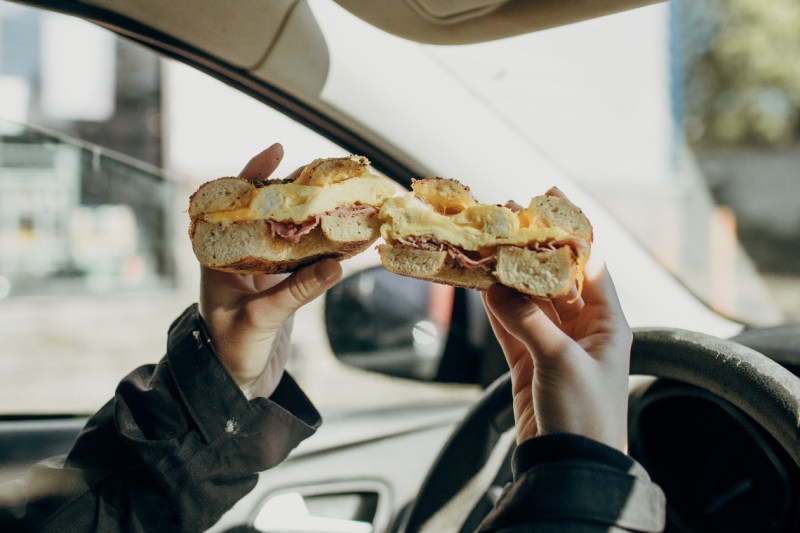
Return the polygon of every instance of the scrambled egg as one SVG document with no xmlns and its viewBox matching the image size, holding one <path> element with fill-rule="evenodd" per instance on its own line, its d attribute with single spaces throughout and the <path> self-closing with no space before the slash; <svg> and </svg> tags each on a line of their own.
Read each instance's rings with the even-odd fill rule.
<svg viewBox="0 0 800 533">
<path fill-rule="evenodd" d="M 362 177 L 357 177 L 322 187 L 313 185 L 300 185 L 295 183 L 275 184 L 260 188 L 254 189 L 248 207 L 204 214 L 204 220 L 212 223 L 246 221 L 263 219 L 301 223 L 317 215 L 332 211 L 339 207 L 355 204 L 367 205 L 379 207 L 385 199 L 394 196 L 396 189 L 391 181 L 385 178 L 369 174 Z"/>
<path fill-rule="evenodd" d="M 570 233 L 558 227 L 537 226 L 535 215 L 525 208 L 516 214 L 506 207 L 478 204 L 467 207 L 455 215 L 449 215 L 438 213 L 428 205 L 423 203 L 412 192 L 403 196 L 391 198 L 385 201 L 379 214 L 382 221 L 381 236 L 390 244 L 411 236 L 430 236 L 466 250 L 479 251 L 501 245 L 515 245 L 524 246 L 532 242 L 538 242 L 564 239 L 570 237 Z"/>
</svg>

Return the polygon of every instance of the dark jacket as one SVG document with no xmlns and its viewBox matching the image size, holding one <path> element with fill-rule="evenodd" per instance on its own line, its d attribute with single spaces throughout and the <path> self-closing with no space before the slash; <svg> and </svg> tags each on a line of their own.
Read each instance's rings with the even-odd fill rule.
<svg viewBox="0 0 800 533">
<path fill-rule="evenodd" d="M 660 488 L 650 480 L 644 468 L 628 456 L 614 449 L 584 437 L 566 434 L 554 434 L 531 439 L 520 444 L 514 452 L 512 463 L 514 482 L 507 487 L 494 508 L 481 525 L 479 532 L 518 533 L 629 531 L 654 532 L 662 531 L 665 527 L 666 503 L 664 495 Z"/>
<path fill-rule="evenodd" d="M 300 441 L 310 436 L 320 424 L 320 415 L 287 373 L 270 399 L 258 398 L 248 401 L 217 358 L 196 307 L 192 305 L 170 327 L 166 356 L 157 364 L 140 367 L 120 382 L 114 398 L 89 420 L 69 455 L 37 464 L 18 485 L 18 498 L 0 510 L 0 531 L 201 531 L 216 523 L 225 511 L 256 486 L 257 473 L 279 464 Z M 663 523 L 664 503 L 660 490 L 647 480 L 645 472 L 624 455 L 592 441 L 571 435 L 555 435 L 531 440 L 518 448 L 513 462 L 518 476 L 482 527 L 482 531 L 539 531 L 534 524 L 556 525 L 557 531 L 571 531 L 570 524 L 612 525 L 653 532 Z"/>
</svg>

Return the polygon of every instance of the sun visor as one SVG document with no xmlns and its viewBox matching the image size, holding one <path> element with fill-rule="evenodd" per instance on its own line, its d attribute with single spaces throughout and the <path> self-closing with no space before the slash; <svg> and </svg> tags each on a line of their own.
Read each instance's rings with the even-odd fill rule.
<svg viewBox="0 0 800 533">
<path fill-rule="evenodd" d="M 665 0 L 425 0 L 374 0 L 366 2 L 362 0 L 335 0 L 338 4 L 365 21 L 392 34 L 414 41 L 432 44 L 464 44 L 488 41 L 568 24 L 660 2 Z"/>
<path fill-rule="evenodd" d="M 150 42 L 153 32 L 161 32 L 195 49 L 200 55 L 219 59 L 230 65 L 247 71 L 294 94 L 317 95 L 321 91 L 328 73 L 329 57 L 326 44 L 306 0 L 237 0 L 233 2 L 214 0 L 193 0 L 189 2 L 177 2 L 158 0 L 84 0 L 72 10 L 66 10 Z M 156 36 L 153 41 L 170 44 Z M 303 64 L 298 64 L 297 57 L 303 57 Z"/>
<path fill-rule="evenodd" d="M 282 30 L 262 63 L 252 70 L 253 75 L 294 94 L 317 98 L 323 87 L 327 78 L 330 63 L 328 49 L 323 35 L 306 0 L 298 1 L 285 19 Z"/>
<path fill-rule="evenodd" d="M 510 0 L 406 0 L 410 6 L 416 10 L 421 16 L 435 23 L 448 24 L 459 22 L 484 15 L 504 4 L 508 3 Z"/>
</svg>

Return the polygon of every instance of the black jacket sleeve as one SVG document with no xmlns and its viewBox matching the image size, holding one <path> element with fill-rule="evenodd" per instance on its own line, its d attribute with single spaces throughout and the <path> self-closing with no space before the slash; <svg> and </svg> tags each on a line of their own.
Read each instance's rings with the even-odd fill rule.
<svg viewBox="0 0 800 533">
<path fill-rule="evenodd" d="M 644 468 L 627 455 L 600 443 L 580 436 L 567 434 L 554 434 L 531 439 L 520 444 L 513 457 L 514 482 L 506 488 L 494 509 L 478 528 L 481 533 L 562 532 L 582 532 L 629 531 L 654 532 L 662 531 L 665 525 L 665 497 L 660 488 L 650 480 Z"/>
<path fill-rule="evenodd" d="M 49 460 L 35 466 L 20 487 L 23 491 L 15 506 L 0 513 L 0 531 L 202 531 L 215 523 L 224 512 L 256 485 L 257 473 L 279 464 L 299 442 L 313 433 L 320 423 L 319 414 L 287 373 L 270 399 L 258 398 L 248 401 L 217 358 L 196 307 L 192 305 L 170 327 L 166 356 L 156 365 L 141 366 L 120 382 L 114 398 L 89 420 L 67 457 Z"/>
</svg>

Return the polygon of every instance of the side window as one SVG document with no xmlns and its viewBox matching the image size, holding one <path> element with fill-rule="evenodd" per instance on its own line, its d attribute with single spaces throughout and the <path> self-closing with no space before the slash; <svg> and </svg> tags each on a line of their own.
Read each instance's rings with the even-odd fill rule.
<svg viewBox="0 0 800 533">
<path fill-rule="evenodd" d="M 80 20 L 0 2 L 0 292 L 0 414 L 91 413 L 112 395 L 118 380 L 139 365 L 157 362 L 164 353 L 167 327 L 184 308 L 197 299 L 198 269 L 186 235 L 188 195 L 204 180 L 237 173 L 250 157 L 274 142 L 283 142 L 287 155 L 277 174 L 282 176 L 315 158 L 345 155 L 342 148 L 258 102 L 213 79 Z M 348 369 L 331 355 L 321 300 L 301 311 L 296 320 L 290 369 L 322 410 L 345 409 L 407 402 L 427 398 L 474 394 L 474 388 L 434 386 Z M 350 272 L 377 263 L 374 253 L 347 263 Z"/>
<path fill-rule="evenodd" d="M 4 296 L 33 296 L 58 293 L 71 294 L 88 291 L 96 293 L 174 285 L 176 280 L 174 260 L 169 245 L 169 213 L 174 186 L 157 169 L 82 144 L 76 139 L 1 121 L 6 133 L 0 137 L 0 236 L 4 252 L 0 260 Z"/>
</svg>

